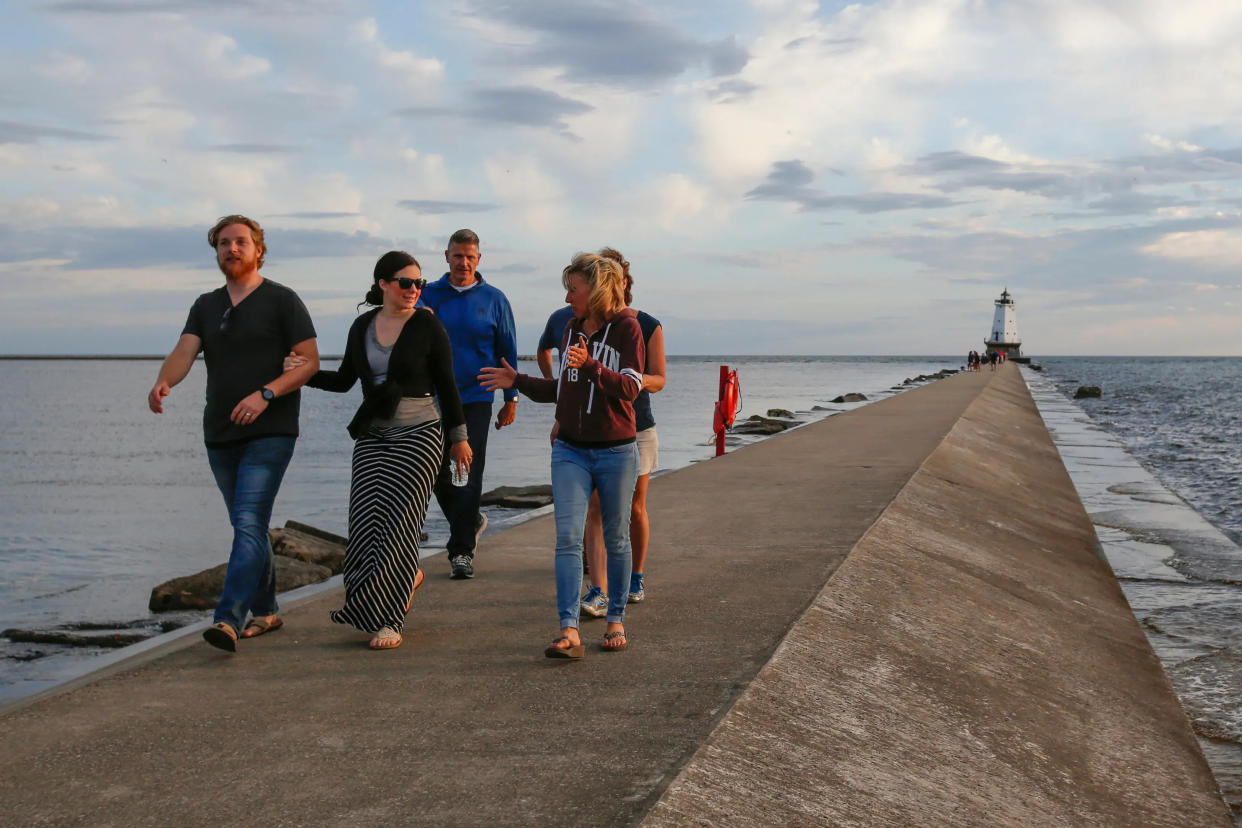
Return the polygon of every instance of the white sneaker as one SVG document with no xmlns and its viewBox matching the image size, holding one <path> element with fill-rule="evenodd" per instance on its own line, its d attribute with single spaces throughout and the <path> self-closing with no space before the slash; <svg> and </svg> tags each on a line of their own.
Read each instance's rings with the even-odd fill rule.
<svg viewBox="0 0 1242 828">
<path fill-rule="evenodd" d="M 609 600 L 607 596 L 603 594 L 599 587 L 591 586 L 587 594 L 583 599 L 581 603 L 581 611 L 597 618 L 606 616 L 609 605 Z"/>
</svg>

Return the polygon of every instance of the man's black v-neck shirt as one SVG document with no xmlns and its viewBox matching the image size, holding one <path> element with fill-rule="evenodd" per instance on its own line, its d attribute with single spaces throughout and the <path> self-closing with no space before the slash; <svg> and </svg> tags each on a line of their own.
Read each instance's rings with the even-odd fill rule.
<svg viewBox="0 0 1242 828">
<path fill-rule="evenodd" d="M 207 372 L 206 399 L 203 418 L 205 443 L 214 447 L 265 436 L 298 436 L 300 391 L 277 397 L 253 423 L 241 427 L 228 419 L 239 401 L 281 375 L 284 358 L 294 345 L 316 336 L 310 314 L 296 293 L 287 287 L 267 278 L 237 305 L 233 307 L 225 286 L 199 296 L 190 310 L 183 333 L 201 338 Z"/>
</svg>

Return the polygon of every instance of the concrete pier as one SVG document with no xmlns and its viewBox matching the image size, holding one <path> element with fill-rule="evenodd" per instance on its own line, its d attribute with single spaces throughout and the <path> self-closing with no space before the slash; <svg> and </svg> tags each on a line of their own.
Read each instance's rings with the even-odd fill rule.
<svg viewBox="0 0 1242 828">
<path fill-rule="evenodd" d="M 0 811 L 6 824 L 377 824 L 517 825 L 730 824 L 1063 824 L 1228 825 L 1230 819 L 1179 705 L 1097 549 L 1092 529 L 1014 365 L 955 376 L 659 478 L 651 484 L 650 598 L 627 615 L 630 650 L 611 655 L 593 647 L 579 664 L 546 660 L 540 652 L 556 631 L 549 516 L 485 538 L 473 582 L 449 582 L 444 560 L 431 560 L 401 649 L 376 653 L 365 649 L 367 637 L 326 620 L 341 598 L 334 592 L 285 608 L 286 629 L 242 644 L 234 657 L 191 641 L 0 717 Z M 593 646 L 602 636 L 602 622 L 583 621 L 583 639 Z"/>
</svg>

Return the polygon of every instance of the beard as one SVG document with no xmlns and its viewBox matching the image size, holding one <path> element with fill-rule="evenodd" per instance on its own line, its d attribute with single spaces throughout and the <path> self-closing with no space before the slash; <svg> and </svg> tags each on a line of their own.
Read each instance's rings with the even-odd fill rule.
<svg viewBox="0 0 1242 828">
<path fill-rule="evenodd" d="M 236 279 L 248 273 L 253 270 L 257 269 L 257 255 L 250 258 L 239 258 L 227 259 L 223 261 L 217 260 L 218 266 L 221 272 L 229 279 Z"/>
</svg>

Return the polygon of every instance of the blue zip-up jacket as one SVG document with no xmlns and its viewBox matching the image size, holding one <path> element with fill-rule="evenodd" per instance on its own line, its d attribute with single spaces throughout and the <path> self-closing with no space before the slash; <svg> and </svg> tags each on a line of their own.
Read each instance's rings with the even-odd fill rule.
<svg viewBox="0 0 1242 828">
<path fill-rule="evenodd" d="M 476 380 L 481 368 L 499 366 L 502 357 L 514 368 L 518 365 L 515 324 L 510 304 L 502 292 L 484 281 L 481 275 L 476 271 L 477 286 L 461 293 L 452 286 L 447 273 L 438 281 L 428 284 L 421 294 L 420 303 L 432 309 L 448 333 L 451 345 L 454 373 L 462 403 L 493 402 L 494 392 L 483 389 Z M 517 398 L 517 389 L 506 389 L 503 395 L 506 402 Z"/>
</svg>

